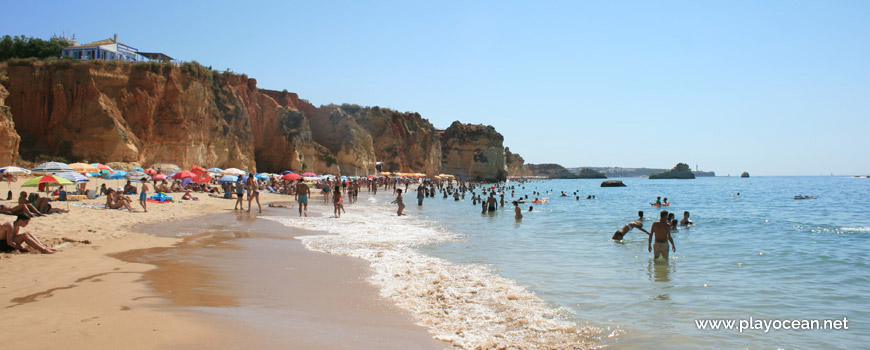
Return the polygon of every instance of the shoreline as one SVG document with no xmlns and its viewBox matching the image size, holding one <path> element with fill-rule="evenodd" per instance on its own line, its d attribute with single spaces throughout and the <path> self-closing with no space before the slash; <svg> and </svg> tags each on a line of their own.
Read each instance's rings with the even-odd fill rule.
<svg viewBox="0 0 870 350">
<path fill-rule="evenodd" d="M 139 225 L 180 224 L 187 222 L 202 226 L 214 224 L 209 214 L 236 219 L 227 213 L 234 201 L 200 195 L 200 201 L 149 205 L 149 213 L 144 213 L 135 201 L 136 214 L 118 210 L 93 209 L 60 202 L 51 204 L 69 212 L 34 219 L 22 232 L 30 232 L 43 242 L 61 250 L 55 255 L 8 253 L 0 254 L 0 269 L 6 272 L 0 276 L 0 308 L 4 309 L 5 332 L 17 335 L 3 342 L 12 348 L 45 348 L 61 345 L 72 348 L 169 348 L 211 345 L 225 347 L 249 347 L 254 339 L 265 338 L 257 326 L 239 327 L 241 322 L 213 313 L 202 312 L 202 307 L 175 303 L 145 276 L 163 274 L 159 265 L 123 260 L 111 256 L 146 251 L 172 252 L 197 246 L 203 237 L 181 238 L 160 237 L 139 232 Z M 292 250 L 293 263 L 298 265 L 293 277 L 313 284 L 323 277 L 310 272 L 317 269 L 333 271 L 331 282 L 318 284 L 319 289 L 297 290 L 296 296 L 311 297 L 321 295 L 324 299 L 318 304 L 304 298 L 288 298 L 290 307 L 297 306 L 308 314 L 295 312 L 297 333 L 274 342 L 263 342 L 259 347 L 314 346 L 321 348 L 381 348 L 394 343 L 399 348 L 446 348 L 447 344 L 436 340 L 393 304 L 378 296 L 377 289 L 364 279 L 372 271 L 363 260 L 309 251 L 297 240 L 287 236 L 279 240 L 298 246 Z M 293 197 L 261 193 L 264 215 L 279 210 L 294 215 L 299 213 L 291 209 L 268 208 L 266 202 L 291 202 Z M 21 178 L 12 185 L 13 201 L 0 201 L 3 205 L 14 204 L 22 182 Z M 349 312 L 344 308 L 336 308 L 342 301 L 355 303 L 356 310 Z M 77 241 L 88 240 L 92 244 L 62 243 L 62 237 L 71 237 Z M 307 322 L 305 316 L 320 316 L 318 328 Z M 310 332 L 325 325 L 331 326 L 332 332 Z M 355 317 L 357 322 L 342 322 L 339 318 L 348 315 Z M 322 211 L 321 205 L 315 204 L 310 212 Z M 102 203 L 98 198 L 78 203 Z M 355 299 L 346 299 L 342 293 L 355 295 Z M 4 222 L 13 221 L 15 216 L 6 216 Z M 359 341 L 369 335 L 369 342 Z M 233 238 L 235 243 L 246 240 Z M 376 327 L 369 325 L 374 318 Z"/>
</svg>

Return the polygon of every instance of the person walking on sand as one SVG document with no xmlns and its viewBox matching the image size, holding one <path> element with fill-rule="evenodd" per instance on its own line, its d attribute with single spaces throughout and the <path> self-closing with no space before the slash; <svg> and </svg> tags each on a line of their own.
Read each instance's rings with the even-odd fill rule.
<svg viewBox="0 0 870 350">
<path fill-rule="evenodd" d="M 147 198 L 147 193 L 150 189 L 147 183 L 147 181 L 144 177 L 140 180 L 141 184 L 141 185 L 139 197 L 139 202 L 140 204 L 143 208 L 146 213 L 148 212 L 146 204 Z"/>
<path fill-rule="evenodd" d="M 30 217 L 23 215 L 18 215 L 15 221 L 4 224 L 0 227 L 0 244 L 5 245 L 14 250 L 24 250 L 23 244 L 25 243 L 43 253 L 48 254 L 54 254 L 56 251 L 47 247 L 32 235 L 29 233 L 19 233 L 20 229 L 27 226 L 30 221 Z"/>
<path fill-rule="evenodd" d="M 297 200 L 299 204 L 299 213 L 300 217 L 303 216 L 303 206 L 304 208 L 304 216 L 308 217 L 307 216 L 308 199 L 310 195 L 310 189 L 306 183 L 299 181 L 296 185 L 296 192 Z"/>
<path fill-rule="evenodd" d="M 236 183 L 235 191 L 237 195 L 237 200 L 234 207 L 234 210 L 239 210 L 239 206 L 241 206 L 240 210 L 244 210 L 244 203 L 243 201 L 245 193 L 245 188 L 243 180 L 242 181 L 241 176 L 238 181 Z"/>
<path fill-rule="evenodd" d="M 252 207 L 252 201 L 255 200 L 258 205 L 258 212 L 262 214 L 262 210 L 261 205 L 259 199 L 259 189 L 257 184 L 253 182 L 249 188 L 248 197 L 248 202 L 249 206 L 247 211 L 250 212 Z"/>
<path fill-rule="evenodd" d="M 396 199 L 390 203 L 394 204 L 398 204 L 398 206 L 397 215 L 400 216 L 404 215 L 403 212 L 405 206 L 403 203 L 402 193 L 402 189 L 396 189 L 397 195 Z"/>
<path fill-rule="evenodd" d="M 644 229 L 642 221 L 638 220 L 633 222 L 626 223 L 623 227 L 616 231 L 612 237 L 612 240 L 622 240 L 625 235 L 634 228 L 636 228 L 641 231 L 645 233 L 650 234 L 649 232 Z"/>
<path fill-rule="evenodd" d="M 653 252 L 654 260 L 661 257 L 668 261 L 669 255 L 669 242 L 674 252 L 675 252 L 675 246 L 670 231 L 670 224 L 667 222 L 668 214 L 667 210 L 662 210 L 660 216 L 660 221 L 657 221 L 652 224 L 651 233 L 649 236 L 648 245 L 648 251 Z M 656 242 L 653 244 L 653 239 Z"/>
<path fill-rule="evenodd" d="M 343 210 L 343 202 L 341 190 L 337 185 L 333 193 L 334 215 L 336 218 L 340 218 L 342 210 Z"/>
</svg>

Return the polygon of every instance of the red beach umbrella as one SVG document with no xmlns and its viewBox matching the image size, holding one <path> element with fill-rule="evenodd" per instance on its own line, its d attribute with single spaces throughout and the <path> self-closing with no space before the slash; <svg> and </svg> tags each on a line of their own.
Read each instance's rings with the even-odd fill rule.
<svg viewBox="0 0 870 350">
<path fill-rule="evenodd" d="M 194 173 L 199 173 L 204 172 L 204 169 L 202 167 L 198 166 L 193 166 L 190 171 Z"/>
<path fill-rule="evenodd" d="M 196 177 L 196 174 L 193 173 L 189 171 L 182 171 L 175 173 L 172 177 L 173 179 L 177 179 L 190 178 Z"/>
<path fill-rule="evenodd" d="M 300 180 L 302 178 L 297 174 L 293 173 L 290 173 L 283 175 L 281 178 L 285 180 L 296 181 L 296 180 Z"/>
<path fill-rule="evenodd" d="M 303 172 L 302 176 L 311 177 L 316 176 L 316 174 L 308 172 L 304 173 Z"/>
<path fill-rule="evenodd" d="M 164 180 L 168 177 L 164 174 L 157 174 L 153 176 L 152 179 L 159 180 Z"/>
<path fill-rule="evenodd" d="M 153 175 L 157 174 L 157 171 L 155 169 L 149 168 L 144 170 L 145 173 L 153 176 Z"/>
</svg>

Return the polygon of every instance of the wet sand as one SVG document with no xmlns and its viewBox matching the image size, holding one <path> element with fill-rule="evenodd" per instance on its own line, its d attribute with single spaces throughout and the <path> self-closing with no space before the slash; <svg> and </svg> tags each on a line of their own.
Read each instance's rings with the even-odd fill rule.
<svg viewBox="0 0 870 350">
<path fill-rule="evenodd" d="M 156 265 L 155 269 L 145 272 L 141 279 L 170 303 L 169 308 L 182 307 L 204 317 L 232 327 L 235 331 L 211 338 L 203 344 L 231 348 L 367 349 L 445 349 L 447 345 L 432 338 L 423 327 L 414 325 L 410 317 L 379 295 L 375 287 L 364 281 L 369 268 L 359 259 L 308 251 L 294 237 L 308 233 L 301 230 L 288 228 L 276 222 L 244 214 L 219 214 L 180 222 L 141 226 L 136 228 L 157 235 L 192 234 L 177 247 L 136 250 L 111 255 L 123 261 Z M 269 210 L 263 215 L 292 214 L 291 210 Z M 240 338 L 239 331 L 247 335 Z"/>
</svg>

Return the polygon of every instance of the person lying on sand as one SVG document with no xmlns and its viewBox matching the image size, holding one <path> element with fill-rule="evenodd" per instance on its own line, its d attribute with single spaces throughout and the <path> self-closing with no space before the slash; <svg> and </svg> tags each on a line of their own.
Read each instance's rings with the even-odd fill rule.
<svg viewBox="0 0 870 350">
<path fill-rule="evenodd" d="M 23 215 L 19 215 L 15 221 L 4 224 L 0 227 L 0 244 L 15 250 L 25 250 L 23 246 L 24 243 L 41 252 L 47 254 L 53 254 L 55 251 L 47 247 L 29 233 L 19 233 L 20 229 L 27 226 L 30 221 L 30 217 Z"/>
<path fill-rule="evenodd" d="M 31 216 L 43 216 L 45 215 L 32 204 L 28 202 L 27 198 L 28 196 L 26 191 L 21 191 L 20 196 L 18 200 L 18 205 L 24 207 L 26 213 Z"/>
</svg>

